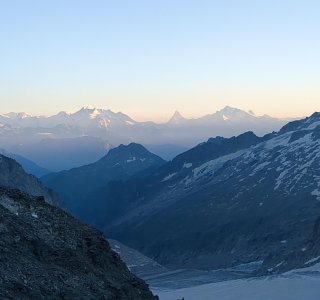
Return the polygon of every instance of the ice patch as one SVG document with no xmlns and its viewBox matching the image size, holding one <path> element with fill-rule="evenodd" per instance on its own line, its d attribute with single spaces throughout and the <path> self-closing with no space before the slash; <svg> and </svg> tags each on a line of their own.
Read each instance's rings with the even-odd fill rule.
<svg viewBox="0 0 320 300">
<path fill-rule="evenodd" d="M 309 260 L 310 261 L 305 262 L 305 265 L 307 265 L 315 262 L 319 260 L 320 258 L 320 256 L 317 257 Z"/>
<path fill-rule="evenodd" d="M 272 162 L 264 162 L 259 164 L 258 164 L 253 171 L 249 176 L 253 176 L 258 172 L 262 170 Z"/>
<path fill-rule="evenodd" d="M 312 130 L 313 129 L 314 129 L 318 126 L 320 125 L 320 121 L 317 121 L 308 126 L 308 129 Z"/>
<path fill-rule="evenodd" d="M 311 195 L 316 196 L 316 198 L 319 202 L 320 200 L 320 193 L 319 189 L 315 189 L 315 190 L 311 192 Z"/>
<path fill-rule="evenodd" d="M 190 163 L 185 162 L 183 166 L 183 168 L 190 168 L 194 165 L 191 163 Z"/>
<path fill-rule="evenodd" d="M 207 162 L 198 167 L 193 170 L 194 179 L 196 180 L 205 175 L 212 174 L 222 167 L 225 163 L 229 161 L 237 158 L 244 154 L 247 151 L 243 150 L 241 150 L 234 153 L 229 154 L 218 158 Z"/>
<path fill-rule="evenodd" d="M 175 176 L 177 175 L 176 171 L 175 173 L 170 174 L 163 179 L 162 182 L 168 181 L 169 180 Z"/>
<path fill-rule="evenodd" d="M 224 121 L 229 121 L 230 119 L 230 118 L 224 115 L 222 116 Z"/>
<path fill-rule="evenodd" d="M 128 158 L 127 163 L 130 163 L 136 161 L 136 157 L 133 157 L 129 159 Z"/>
<path fill-rule="evenodd" d="M 278 137 L 276 137 L 266 142 L 264 146 L 265 149 L 269 149 L 269 150 L 273 149 L 278 146 L 286 146 L 288 143 L 290 139 L 291 135 L 291 133 L 289 134 L 282 135 Z"/>
<path fill-rule="evenodd" d="M 5 195 L 4 195 L 0 197 L 0 205 L 1 205 L 12 213 L 17 215 L 17 214 L 19 210 L 19 205 L 13 200 L 7 196 Z"/>
</svg>

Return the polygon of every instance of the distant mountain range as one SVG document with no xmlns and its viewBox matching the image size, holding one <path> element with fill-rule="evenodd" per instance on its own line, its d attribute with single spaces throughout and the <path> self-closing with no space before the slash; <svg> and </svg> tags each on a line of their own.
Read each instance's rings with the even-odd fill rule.
<svg viewBox="0 0 320 300">
<path fill-rule="evenodd" d="M 315 113 L 310 117 L 288 123 L 278 131 L 259 137 L 250 131 L 232 138 L 215 137 L 179 155 L 171 161 L 147 171 L 143 170 L 133 176 L 106 181 L 83 202 L 81 218 L 107 232 L 109 237 L 116 239 L 133 248 L 137 249 L 165 266 L 180 267 L 218 268 L 246 262 L 263 260 L 272 253 L 297 247 L 311 234 L 314 224 L 320 213 L 320 113 Z M 44 177 L 44 182 L 57 190 L 61 194 L 72 186 L 64 177 L 64 173 Z M 66 178 L 73 178 L 75 190 L 81 183 L 71 171 Z M 68 194 L 68 201 L 77 203 L 79 197 Z M 121 159 L 130 160 L 131 151 L 127 151 Z M 91 180 L 98 178 L 92 175 Z M 93 206 L 96 213 L 92 213 Z"/>
<path fill-rule="evenodd" d="M 279 129 L 288 121 L 283 119 L 277 119 L 266 115 L 262 116 L 257 116 L 252 113 L 227 106 L 215 113 L 207 115 L 197 119 L 185 119 L 179 112 L 175 112 L 173 116 L 167 123 L 159 124 L 152 122 L 138 122 L 123 113 L 115 113 L 110 110 L 85 108 L 73 113 L 61 112 L 52 116 L 34 116 L 24 113 L 11 113 L 0 115 L 0 146 L 10 152 L 23 156 L 48 169 L 56 171 L 66 169 L 93 162 L 104 155 L 111 148 L 123 143 L 136 142 L 145 145 L 149 148 L 155 150 L 155 153 L 167 159 L 171 159 L 180 153 L 204 140 L 217 135 L 228 137 L 250 130 L 254 131 L 259 136 Z M 63 155 L 54 155 L 58 149 Z M 48 150 L 39 152 L 43 148 Z M 87 144 L 91 145 L 89 150 Z M 91 139 L 89 143 L 87 139 Z"/>
</svg>

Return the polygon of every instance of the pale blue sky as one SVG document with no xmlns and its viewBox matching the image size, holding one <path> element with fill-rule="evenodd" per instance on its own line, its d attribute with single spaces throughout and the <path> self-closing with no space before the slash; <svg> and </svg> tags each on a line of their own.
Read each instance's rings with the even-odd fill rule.
<svg viewBox="0 0 320 300">
<path fill-rule="evenodd" d="M 305 115 L 320 109 L 320 1 L 290 1 L 284 0 L 272 1 L 180 1 L 168 0 L 155 1 L 41 0 L 0 0 L 0 113 L 11 111 L 26 111 L 37 114 L 50 114 L 62 110 L 72 111 L 86 105 L 108 108 L 130 114 L 137 119 L 164 120 L 177 109 L 187 116 L 197 116 L 213 112 L 226 105 L 268 114 L 287 117 Z"/>
</svg>

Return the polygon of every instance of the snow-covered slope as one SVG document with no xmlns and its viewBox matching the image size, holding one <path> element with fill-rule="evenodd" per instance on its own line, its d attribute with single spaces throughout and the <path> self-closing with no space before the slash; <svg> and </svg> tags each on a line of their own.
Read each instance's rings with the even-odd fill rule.
<svg viewBox="0 0 320 300">
<path fill-rule="evenodd" d="M 205 152 L 201 146 L 191 151 L 192 155 L 180 155 L 182 159 L 175 164 L 168 163 L 131 191 L 132 198 L 125 203 L 134 203 L 124 215 L 104 228 L 116 238 L 154 258 L 164 265 L 182 266 L 219 267 L 264 259 L 270 252 L 297 246 L 312 232 L 315 219 L 320 215 L 320 113 L 315 113 L 310 117 L 298 122 L 289 123 L 278 132 L 259 138 L 251 136 L 252 142 L 242 148 L 234 148 L 228 152 Z M 210 149 L 220 149 L 219 143 L 226 141 L 217 138 Z"/>
<path fill-rule="evenodd" d="M 148 276 L 166 272 L 168 270 L 153 260 L 134 249 L 131 248 L 124 245 L 118 241 L 109 239 L 108 241 L 113 251 L 117 253 L 120 257 L 126 264 L 129 270 L 136 275 L 141 278 Z"/>
<path fill-rule="evenodd" d="M 245 280 L 237 280 L 214 283 L 176 290 L 165 290 L 153 289 L 159 296 L 161 300 L 175 300 L 184 298 L 186 300 L 206 300 L 210 299 L 227 300 L 302 300 L 318 300 L 320 297 L 320 291 L 319 287 L 320 283 L 320 266 L 316 266 L 318 267 L 307 270 L 299 270 L 280 276 L 257 278 L 253 278 Z"/>
</svg>

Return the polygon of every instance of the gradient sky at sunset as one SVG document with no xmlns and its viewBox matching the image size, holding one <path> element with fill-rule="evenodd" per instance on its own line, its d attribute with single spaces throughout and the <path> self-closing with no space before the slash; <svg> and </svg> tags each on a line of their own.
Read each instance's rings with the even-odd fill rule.
<svg viewBox="0 0 320 300">
<path fill-rule="evenodd" d="M 261 1 L 167 0 L 158 1 L 122 0 L 112 1 L 104 0 L 37 0 L 0 0 L 0 114 L 12 111 L 25 111 L 36 114 L 52 114 L 61 110 L 74 111 L 85 105 L 125 112 L 138 120 L 154 119 L 158 121 L 166 119 L 176 110 L 188 117 L 212 113 L 226 105 L 232 106 L 262 114 L 284 117 L 305 116 L 320 108 L 320 1 L 303 1 Z"/>
</svg>

